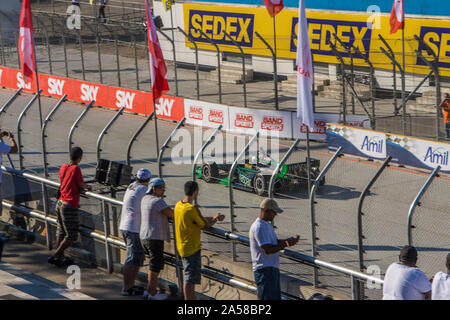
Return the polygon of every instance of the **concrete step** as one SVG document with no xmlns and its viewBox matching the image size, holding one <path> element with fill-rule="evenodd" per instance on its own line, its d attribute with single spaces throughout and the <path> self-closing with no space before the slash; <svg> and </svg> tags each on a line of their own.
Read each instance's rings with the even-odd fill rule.
<svg viewBox="0 0 450 320">
<path fill-rule="evenodd" d="M 416 103 L 412 104 L 407 104 L 407 110 L 413 111 L 417 111 L 429 113 L 434 114 L 436 113 L 436 107 L 435 105 L 427 104 L 421 104 Z"/>
<path fill-rule="evenodd" d="M 242 77 L 241 75 L 227 75 L 221 74 L 221 82 L 224 83 L 228 83 L 239 84 L 243 82 Z M 217 82 L 218 80 L 217 74 L 215 75 L 213 75 L 209 74 L 206 78 L 208 80 Z M 246 81 L 248 82 L 252 80 L 253 79 L 249 77 L 245 77 Z"/>
</svg>

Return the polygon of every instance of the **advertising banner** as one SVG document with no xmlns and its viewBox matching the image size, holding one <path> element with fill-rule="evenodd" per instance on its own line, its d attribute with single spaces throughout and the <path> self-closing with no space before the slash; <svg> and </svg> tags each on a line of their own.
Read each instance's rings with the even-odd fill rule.
<svg viewBox="0 0 450 320">
<path fill-rule="evenodd" d="M 430 141 L 409 137 L 349 127 L 333 123 L 327 125 L 327 136 L 328 148 L 334 151 L 343 146 L 343 153 L 348 154 L 375 159 L 384 159 L 389 155 L 393 157 L 391 162 L 409 166 L 426 169 L 433 169 L 440 165 L 442 172 L 450 172 L 449 158 L 450 150 L 450 144 Z"/>
<path fill-rule="evenodd" d="M 240 52 L 230 39 L 225 36 L 225 32 L 242 47 L 246 54 L 266 56 L 271 57 L 271 53 L 254 32 L 258 32 L 273 48 L 273 21 L 265 8 L 199 4 L 195 4 L 183 2 L 184 28 L 196 42 L 200 49 L 215 50 L 199 30 L 206 34 L 225 51 Z M 307 11 L 307 15 L 310 44 L 314 62 L 339 63 L 334 55 L 330 45 L 330 41 L 334 44 L 343 56 L 349 58 L 348 52 L 332 38 L 335 33 L 345 44 L 354 45 L 361 53 L 365 55 L 379 68 L 392 69 L 391 61 L 378 49 L 384 45 L 379 38 L 379 34 L 383 36 L 395 52 L 402 52 L 401 32 L 390 36 L 389 14 L 379 15 L 340 13 L 331 13 L 320 11 Z M 414 35 L 419 36 L 429 45 L 438 56 L 442 75 L 450 77 L 450 20 L 407 18 L 407 24 L 405 30 L 405 51 L 410 53 L 419 50 L 424 56 L 428 57 L 426 50 L 414 39 Z M 277 56 L 281 58 L 296 59 L 298 10 L 293 8 L 285 8 L 276 16 L 277 44 Z M 406 59 L 406 72 L 411 73 L 427 74 L 429 70 L 415 54 L 407 54 Z M 355 65 L 367 66 L 362 58 L 355 57 Z M 187 47 L 194 48 L 192 43 L 186 39 L 185 43 Z"/>
<path fill-rule="evenodd" d="M 229 121 L 228 106 L 205 102 L 187 99 L 184 99 L 184 115 L 188 124 L 216 128 L 220 125 L 223 125 L 223 130 L 229 130 Z"/>
<path fill-rule="evenodd" d="M 284 138 L 292 138 L 292 119 L 291 121 L 292 113 L 290 112 L 283 112 L 258 109 L 238 108 L 233 108 L 229 107 L 229 121 L 230 131 L 232 132 L 252 135 L 259 131 L 261 135 Z"/>
<path fill-rule="evenodd" d="M 310 139 L 320 141 L 326 141 L 327 137 L 327 123 L 342 123 L 342 116 L 337 114 L 314 113 L 315 124 L 315 128 L 310 128 Z M 295 139 L 299 138 L 302 139 L 306 139 L 306 126 L 302 124 L 302 119 L 297 118 L 295 112 L 292 116 L 293 138 Z M 353 115 L 346 115 L 346 124 L 353 127 L 370 128 L 370 123 L 367 117 L 363 116 Z"/>
</svg>

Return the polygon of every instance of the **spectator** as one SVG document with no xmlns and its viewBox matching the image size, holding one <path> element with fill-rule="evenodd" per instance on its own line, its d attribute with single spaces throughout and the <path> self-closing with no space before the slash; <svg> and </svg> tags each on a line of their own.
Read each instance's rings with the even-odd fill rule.
<svg viewBox="0 0 450 320">
<path fill-rule="evenodd" d="M 189 181 L 184 184 L 185 198 L 177 203 L 174 210 L 174 217 L 176 240 L 177 249 L 182 259 L 184 271 L 184 294 L 185 300 L 195 300 L 195 285 L 201 283 L 201 230 L 212 226 L 218 221 L 224 221 L 224 215 L 219 213 L 213 217 L 203 217 L 197 206 L 192 203 L 197 199 L 199 192 L 198 184 L 194 181 Z"/>
<path fill-rule="evenodd" d="M 447 256 L 446 262 L 447 272 L 445 273 L 443 272 L 439 272 L 434 275 L 432 282 L 432 300 L 450 300 L 450 252 Z"/>
<path fill-rule="evenodd" d="M 174 217 L 174 212 L 163 199 L 165 191 L 165 183 L 163 179 L 159 178 L 155 178 L 150 181 L 148 190 L 142 201 L 141 206 L 142 220 L 140 232 L 140 238 L 146 252 L 150 257 L 148 276 L 148 282 L 147 289 L 144 293 L 143 298 L 150 300 L 166 300 L 166 296 L 157 291 L 157 286 L 159 274 L 164 266 L 164 241 L 170 241 L 169 223 L 168 219 Z"/>
<path fill-rule="evenodd" d="M 392 263 L 388 268 L 384 279 L 383 294 L 383 300 L 427 300 L 431 299 L 431 284 L 426 275 L 416 267 L 417 259 L 417 251 L 415 247 L 407 245 L 401 249 L 399 257 L 399 262 Z"/>
<path fill-rule="evenodd" d="M 151 176 L 151 172 L 145 168 L 141 168 L 136 175 L 137 180 L 129 185 L 124 195 L 119 230 L 121 231 L 126 244 L 126 257 L 123 268 L 123 286 L 121 294 L 125 296 L 142 295 L 145 288 L 134 285 L 136 278 L 145 258 L 145 254 L 139 238 L 139 234 L 141 226 L 141 203 L 142 199 L 145 195 Z"/>
<path fill-rule="evenodd" d="M 15 142 L 13 134 L 10 132 L 3 131 L 2 133 L 1 131 L 1 136 L 7 136 L 10 141 L 11 145 L 8 145 L 2 142 L 0 142 L 0 165 L 2 164 L 2 155 L 5 154 L 13 154 L 18 152 L 18 148 L 16 142 Z M 2 214 L 2 205 L 1 188 L 0 189 L 0 217 Z M 2 175 L 1 166 L 0 168 L 0 187 L 1 187 L 1 183 Z"/>
<path fill-rule="evenodd" d="M 446 139 L 449 140 L 450 140 L 450 94 L 446 92 L 444 100 L 441 104 L 440 106 L 441 108 L 444 120 L 446 135 Z"/>
<path fill-rule="evenodd" d="M 279 240 L 271 223 L 277 214 L 283 212 L 275 200 L 267 198 L 260 203 L 260 213 L 258 217 L 251 226 L 249 233 L 252 264 L 257 290 L 258 300 L 280 300 L 281 296 L 279 262 L 279 252 L 287 247 L 295 245 L 299 239 L 299 234 L 287 239 Z"/>
<path fill-rule="evenodd" d="M 92 190 L 91 186 L 84 183 L 80 167 L 77 165 L 82 161 L 83 152 L 81 148 L 77 147 L 72 147 L 70 155 L 70 163 L 62 165 L 59 172 L 60 186 L 60 196 L 56 205 L 57 221 L 57 248 L 55 254 L 48 259 L 48 263 L 61 267 L 67 266 L 73 264 L 73 260 L 64 256 L 64 251 L 74 243 L 78 239 L 79 225 L 79 214 L 78 210 L 79 206 L 81 190 Z"/>
<path fill-rule="evenodd" d="M 107 2 L 107 0 L 99 0 L 99 5 L 100 3 L 99 10 L 99 14 L 98 18 L 99 20 L 102 16 L 103 18 L 103 23 L 106 23 L 106 19 L 105 10 Z"/>
</svg>

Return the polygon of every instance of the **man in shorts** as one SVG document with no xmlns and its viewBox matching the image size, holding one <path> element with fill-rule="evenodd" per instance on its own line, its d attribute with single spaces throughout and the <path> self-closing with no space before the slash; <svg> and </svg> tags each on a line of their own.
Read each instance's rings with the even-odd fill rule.
<svg viewBox="0 0 450 320">
<path fill-rule="evenodd" d="M 73 260 L 64 256 L 65 250 L 73 244 L 78 239 L 79 225 L 79 213 L 80 191 L 85 190 L 91 191 L 92 187 L 84 182 L 80 167 L 77 165 L 82 161 L 83 152 L 80 147 L 72 147 L 70 155 L 70 163 L 62 165 L 59 172 L 60 184 L 60 191 L 61 195 L 58 200 L 56 207 L 57 219 L 57 248 L 55 254 L 48 259 L 48 262 L 59 267 L 63 267 L 74 264 Z"/>
<path fill-rule="evenodd" d="M 184 184 L 185 198 L 177 203 L 174 210 L 174 218 L 176 239 L 177 249 L 182 259 L 184 271 L 184 294 L 185 300 L 195 300 L 195 285 L 201 283 L 201 230 L 212 227 L 217 221 L 223 221 L 225 216 L 219 213 L 213 217 L 203 217 L 198 207 L 193 204 L 197 198 L 199 193 L 199 189 L 198 184 L 194 181 L 189 181 Z"/>
<path fill-rule="evenodd" d="M 139 234 L 141 225 L 141 202 L 146 193 L 151 176 L 151 172 L 145 168 L 141 168 L 137 173 L 135 181 L 129 185 L 124 195 L 119 230 L 121 231 L 126 244 L 126 257 L 123 268 L 123 273 L 124 277 L 123 282 L 122 295 L 127 296 L 142 295 L 145 288 L 134 285 L 136 278 L 145 258 L 145 254 L 139 238 Z"/>
<path fill-rule="evenodd" d="M 170 241 L 169 218 L 174 218 L 174 212 L 163 199 L 165 191 L 165 183 L 163 179 L 159 178 L 153 178 L 150 182 L 147 193 L 142 200 L 141 205 L 142 220 L 141 221 L 140 238 L 146 252 L 150 257 L 148 276 L 148 281 L 147 290 L 144 291 L 143 298 L 150 300 L 163 300 L 168 299 L 166 295 L 161 294 L 157 288 L 159 274 L 164 266 L 164 241 Z"/>
</svg>

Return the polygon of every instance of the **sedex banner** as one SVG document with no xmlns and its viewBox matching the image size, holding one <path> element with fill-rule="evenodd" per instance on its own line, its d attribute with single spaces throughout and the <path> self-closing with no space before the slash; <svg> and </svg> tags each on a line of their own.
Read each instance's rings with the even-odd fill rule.
<svg viewBox="0 0 450 320">
<path fill-rule="evenodd" d="M 381 160 L 385 159 L 388 155 L 392 156 L 392 162 L 419 168 L 428 169 L 433 169 L 440 165 L 441 171 L 450 173 L 449 152 L 450 154 L 450 144 L 446 143 L 442 143 L 404 136 L 345 126 L 333 123 L 327 124 L 327 136 L 328 148 L 334 151 L 342 146 L 344 153 L 372 159 L 377 159 Z"/>
<path fill-rule="evenodd" d="M 233 42 L 237 43 L 247 54 L 271 57 L 271 53 L 260 39 L 255 35 L 257 31 L 274 49 L 273 36 L 273 21 L 264 7 L 253 7 L 245 6 L 196 4 L 183 2 L 184 29 L 193 37 L 200 49 L 216 51 L 215 47 L 209 43 L 199 30 L 219 45 L 221 50 L 240 53 L 239 49 Z M 328 63 L 339 63 L 333 53 L 329 43 L 333 43 L 344 57 L 348 57 L 348 53 L 333 37 L 334 33 L 341 39 L 343 43 L 355 46 L 364 55 L 370 59 L 377 68 L 392 69 L 391 61 L 378 49 L 384 45 L 379 38 L 379 34 L 384 37 L 395 52 L 402 52 L 401 34 L 390 35 L 389 14 L 372 16 L 368 14 L 344 13 L 317 11 L 306 11 L 310 44 L 314 61 Z M 438 57 L 441 70 L 441 75 L 450 76 L 450 19 L 428 19 L 408 17 L 405 33 L 405 50 L 410 53 L 419 50 L 425 57 L 429 57 L 424 47 L 413 38 L 415 34 L 425 41 Z M 285 8 L 276 17 L 277 47 L 277 54 L 278 58 L 296 59 L 298 10 L 293 8 Z M 406 72 L 411 73 L 426 74 L 430 71 L 415 54 L 407 54 L 406 59 Z M 367 66 L 362 58 L 355 57 L 355 65 Z M 194 48 L 193 44 L 185 38 L 185 46 Z M 230 35 L 233 41 L 226 37 L 225 32 Z"/>
</svg>

